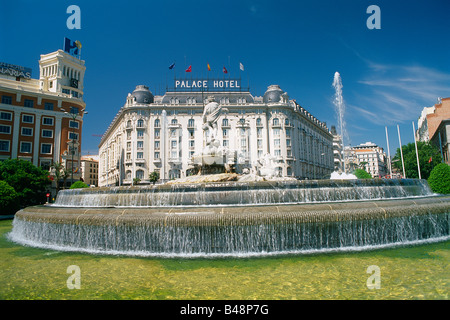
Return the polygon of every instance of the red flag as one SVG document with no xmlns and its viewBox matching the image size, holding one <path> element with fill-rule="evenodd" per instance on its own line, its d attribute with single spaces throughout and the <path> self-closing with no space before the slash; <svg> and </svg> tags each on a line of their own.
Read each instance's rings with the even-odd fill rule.
<svg viewBox="0 0 450 320">
<path fill-rule="evenodd" d="M 185 71 L 187 72 L 191 72 L 192 70 L 190 65 Z"/>
<path fill-rule="evenodd" d="M 431 163 L 432 162 L 432 158 L 431 156 L 428 162 Z"/>
<path fill-rule="evenodd" d="M 227 74 L 228 72 L 226 68 L 224 66 L 223 68 L 223 73 Z"/>
</svg>

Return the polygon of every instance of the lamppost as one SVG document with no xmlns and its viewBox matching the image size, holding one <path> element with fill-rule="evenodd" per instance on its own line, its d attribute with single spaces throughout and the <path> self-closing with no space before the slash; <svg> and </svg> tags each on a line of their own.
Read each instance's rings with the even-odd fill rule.
<svg viewBox="0 0 450 320">
<path fill-rule="evenodd" d="M 72 145 L 71 156 L 71 184 L 73 184 L 74 164 L 74 160 L 75 148 L 74 150 L 76 140 L 73 136 L 71 140 Z M 61 109 L 64 113 L 65 114 L 74 121 L 76 120 L 79 114 L 77 113 L 79 112 L 68 112 L 61 108 Z M 83 115 L 88 114 L 88 112 L 83 110 L 85 110 L 86 109 L 82 109 Z M 69 127 L 70 129 L 70 125 L 69 123 Z"/>
</svg>

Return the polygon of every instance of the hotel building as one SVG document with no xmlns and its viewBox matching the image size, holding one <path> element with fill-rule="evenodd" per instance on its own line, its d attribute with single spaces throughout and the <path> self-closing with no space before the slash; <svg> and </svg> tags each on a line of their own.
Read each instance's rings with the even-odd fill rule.
<svg viewBox="0 0 450 320">
<path fill-rule="evenodd" d="M 68 170 L 79 168 L 83 114 L 86 106 L 83 100 L 83 81 L 85 70 L 85 62 L 61 50 L 41 55 L 39 62 L 39 79 L 31 78 L 32 69 L 0 62 L 0 161 L 6 159 L 22 159 L 30 162 L 47 170 L 55 162 L 63 163 Z M 74 173 L 74 180 L 79 180 L 79 174 Z"/>
<path fill-rule="evenodd" d="M 203 111 L 209 97 L 213 97 L 223 108 L 217 123 L 219 137 L 223 147 L 236 151 L 236 173 L 251 172 L 257 160 L 268 154 L 272 156 L 278 175 L 294 177 L 301 179 L 313 179 L 328 178 L 333 170 L 333 137 L 326 125 L 292 99 L 277 85 L 271 85 L 262 97 L 253 96 L 248 89 L 240 88 L 240 80 L 175 80 L 173 89 L 168 89 L 163 96 L 154 96 L 146 86 L 140 85 L 130 94 L 104 134 L 99 145 L 99 186 L 124 185 L 131 185 L 134 179 L 139 179 L 140 183 L 149 183 L 149 174 L 157 170 L 162 181 L 184 177 L 196 173 L 192 157 L 204 148 L 203 129 Z"/>
</svg>

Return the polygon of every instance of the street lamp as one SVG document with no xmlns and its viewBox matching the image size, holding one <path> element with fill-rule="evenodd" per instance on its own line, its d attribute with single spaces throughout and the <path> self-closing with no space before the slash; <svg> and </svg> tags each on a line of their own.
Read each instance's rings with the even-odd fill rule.
<svg viewBox="0 0 450 320">
<path fill-rule="evenodd" d="M 75 150 L 74 150 L 76 139 L 74 138 L 71 139 L 72 144 L 71 157 L 71 184 L 73 184 L 74 165 L 74 158 Z M 65 114 L 69 116 L 74 122 L 78 116 L 78 113 L 64 111 L 64 109 L 62 108 L 60 108 L 64 113 Z M 86 110 L 84 109 L 80 110 L 83 111 L 83 114 L 88 114 L 88 112 L 83 110 Z M 70 125 L 69 126 L 70 128 Z"/>
</svg>

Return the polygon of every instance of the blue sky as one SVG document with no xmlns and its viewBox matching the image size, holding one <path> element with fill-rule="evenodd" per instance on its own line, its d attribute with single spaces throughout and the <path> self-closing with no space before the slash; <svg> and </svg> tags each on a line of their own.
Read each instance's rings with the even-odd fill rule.
<svg viewBox="0 0 450 320">
<path fill-rule="evenodd" d="M 192 77 L 205 77 L 207 61 L 211 65 L 213 75 L 222 76 L 221 70 L 225 65 L 232 76 L 239 76 L 239 61 L 244 64 L 245 70 L 241 75 L 244 83 L 249 83 L 252 94 L 261 96 L 270 84 L 276 84 L 320 120 L 326 122 L 329 128 L 337 123 L 333 102 L 334 92 L 332 85 L 334 73 L 338 71 L 342 76 L 347 136 L 345 143 L 353 145 L 371 141 L 386 149 L 385 125 L 388 127 L 391 156 L 398 146 L 397 124 L 400 126 L 402 143 L 413 142 L 412 121 L 417 121 L 423 108 L 434 105 L 439 97 L 450 97 L 450 43 L 448 39 L 450 28 L 450 0 L 389 1 L 378 0 L 252 1 L 248 0 L 208 1 L 48 1 L 16 0 L 0 3 L 0 61 L 33 68 L 33 77 L 38 77 L 38 61 L 41 54 L 62 49 L 64 36 L 82 42 L 82 59 L 86 61 L 85 100 L 89 114 L 84 118 L 83 135 L 83 154 L 97 154 L 100 138 L 126 99 L 127 94 L 140 84 L 146 84 L 154 94 L 161 94 L 174 75 L 184 76 L 185 67 L 192 65 Z M 66 25 L 68 5 L 77 4 L 81 10 L 81 30 L 69 30 Z M 365 24 L 370 15 L 366 11 L 370 5 L 378 5 L 381 10 L 381 30 L 369 30 Z M 169 71 L 168 66 L 176 61 L 175 70 Z"/>
</svg>

